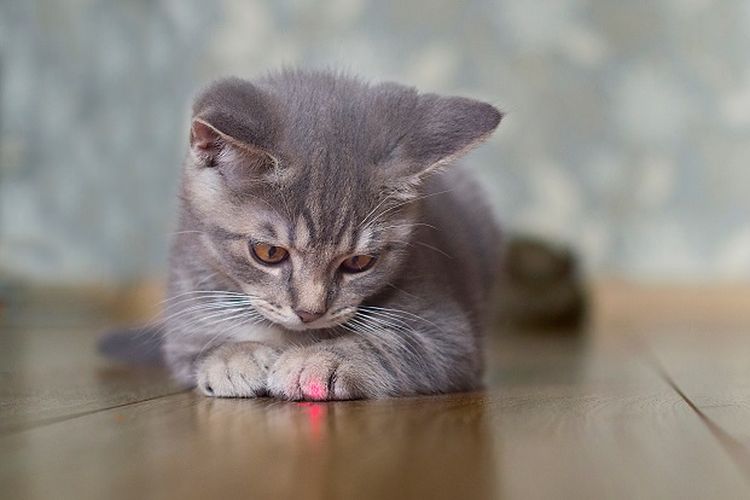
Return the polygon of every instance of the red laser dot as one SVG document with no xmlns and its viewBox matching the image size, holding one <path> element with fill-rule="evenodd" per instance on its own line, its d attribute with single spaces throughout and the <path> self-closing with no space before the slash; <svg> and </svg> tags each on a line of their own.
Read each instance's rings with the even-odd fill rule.
<svg viewBox="0 0 750 500">
<path fill-rule="evenodd" d="M 312 399 L 317 400 L 322 400 L 326 399 L 327 393 L 327 389 L 324 385 L 319 382 L 312 381 L 308 384 L 305 391 L 306 395 Z"/>
</svg>

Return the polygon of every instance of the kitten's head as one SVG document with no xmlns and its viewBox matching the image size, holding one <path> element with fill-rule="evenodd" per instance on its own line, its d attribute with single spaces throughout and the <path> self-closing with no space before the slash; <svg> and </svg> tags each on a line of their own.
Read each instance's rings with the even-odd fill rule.
<svg viewBox="0 0 750 500">
<path fill-rule="evenodd" d="M 204 233 L 202 242 L 224 271 L 251 297 L 254 308 L 271 321 L 292 330 L 327 328 L 350 319 L 360 303 L 384 288 L 402 267 L 413 225 L 416 221 L 422 180 L 487 137 L 500 122 L 501 113 L 489 104 L 463 98 L 418 93 L 415 89 L 391 83 L 372 85 L 330 73 L 286 72 L 252 83 L 238 79 L 222 80 L 205 89 L 194 102 L 189 152 L 184 175 L 184 205 Z"/>
</svg>

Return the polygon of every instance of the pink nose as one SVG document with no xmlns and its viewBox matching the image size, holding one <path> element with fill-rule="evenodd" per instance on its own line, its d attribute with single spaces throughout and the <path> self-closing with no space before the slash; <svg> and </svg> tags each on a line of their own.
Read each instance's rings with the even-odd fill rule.
<svg viewBox="0 0 750 500">
<path fill-rule="evenodd" d="M 314 312 L 298 309 L 295 312 L 303 323 L 308 323 L 313 321 L 321 317 L 325 313 L 321 312 Z"/>
</svg>

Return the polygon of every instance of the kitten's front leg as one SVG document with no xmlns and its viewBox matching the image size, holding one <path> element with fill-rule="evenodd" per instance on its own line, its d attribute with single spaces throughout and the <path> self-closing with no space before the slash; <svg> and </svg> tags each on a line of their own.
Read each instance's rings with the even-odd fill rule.
<svg viewBox="0 0 750 500">
<path fill-rule="evenodd" d="M 342 400 L 384 397 L 396 393 L 398 384 L 393 375 L 387 372 L 373 351 L 356 339 L 343 337 L 321 341 L 311 346 L 291 348 L 282 353 L 269 371 L 268 388 L 270 394 L 281 399 L 294 400 Z"/>
<path fill-rule="evenodd" d="M 196 370 L 196 381 L 198 389 L 207 395 L 218 397 L 256 397 L 266 395 L 267 391 L 266 383 L 269 369 L 279 356 L 279 351 L 261 343 L 255 342 L 242 342 L 238 343 L 228 343 L 218 347 L 197 363 Z"/>
<path fill-rule="evenodd" d="M 267 388 L 274 397 L 292 400 L 339 400 L 440 393 L 475 388 L 479 383 L 481 360 L 476 341 L 467 322 L 455 321 L 449 330 L 432 331 L 424 325 L 411 325 L 402 320 L 399 324 L 349 333 L 308 346 L 286 350 L 270 368 Z"/>
</svg>

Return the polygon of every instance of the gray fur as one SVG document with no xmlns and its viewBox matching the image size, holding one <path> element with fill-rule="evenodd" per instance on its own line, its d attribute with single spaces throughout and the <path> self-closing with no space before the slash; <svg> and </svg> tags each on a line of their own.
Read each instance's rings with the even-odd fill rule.
<svg viewBox="0 0 750 500">
<path fill-rule="evenodd" d="M 284 399 L 348 399 L 438 393 L 477 388 L 482 377 L 481 336 L 487 320 L 486 307 L 498 265 L 499 236 L 490 212 L 468 174 L 451 162 L 490 135 L 502 117 L 493 106 L 469 99 L 418 93 L 415 89 L 391 83 L 371 85 L 354 78 L 327 72 L 284 71 L 252 83 L 235 78 L 218 81 L 204 90 L 194 102 L 191 146 L 183 170 L 180 228 L 173 242 L 164 352 L 175 377 L 213 396 L 250 397 L 269 394 Z M 249 241 L 261 241 L 290 249 L 290 260 L 269 268 L 250 256 Z M 337 268 L 342 259 L 353 254 L 377 255 L 375 266 L 361 274 L 344 274 Z M 292 310 L 325 311 L 324 317 L 304 325 Z"/>
</svg>

